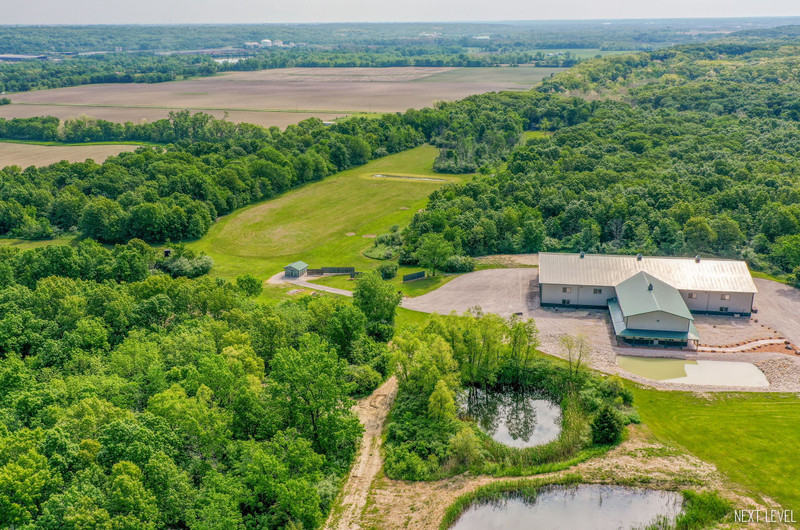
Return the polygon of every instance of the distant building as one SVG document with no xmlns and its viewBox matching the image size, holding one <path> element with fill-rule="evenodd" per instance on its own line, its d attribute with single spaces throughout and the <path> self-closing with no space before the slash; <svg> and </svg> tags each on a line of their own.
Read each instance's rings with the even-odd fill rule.
<svg viewBox="0 0 800 530">
<path fill-rule="evenodd" d="M 273 46 L 282 47 L 284 44 L 282 40 L 276 40 L 278 39 L 274 40 L 273 39 L 272 44 Z"/>
<path fill-rule="evenodd" d="M 11 62 L 17 62 L 33 60 L 46 60 L 48 57 L 45 55 L 36 55 L 14 54 L 0 54 L 0 61 Z"/>
<path fill-rule="evenodd" d="M 260 43 L 256 42 L 245 42 L 243 46 L 245 47 L 243 48 L 256 48 L 260 47 Z"/>
<path fill-rule="evenodd" d="M 284 267 L 286 277 L 294 277 L 298 278 L 305 275 L 307 272 L 308 266 L 309 265 L 301 261 L 297 261 L 288 265 Z"/>
<path fill-rule="evenodd" d="M 273 44 L 273 42 L 269 39 L 263 39 L 260 44 L 261 47 L 271 47 Z"/>
</svg>

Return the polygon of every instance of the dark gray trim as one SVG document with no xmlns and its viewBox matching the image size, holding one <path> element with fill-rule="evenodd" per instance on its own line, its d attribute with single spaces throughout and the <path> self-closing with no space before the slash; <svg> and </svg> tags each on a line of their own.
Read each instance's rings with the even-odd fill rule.
<svg viewBox="0 0 800 530">
<path fill-rule="evenodd" d="M 568 305 L 557 303 L 542 302 L 539 306 L 546 307 L 552 307 L 559 308 L 557 307 L 576 309 L 606 309 L 609 307 L 606 305 L 588 305 L 568 304 Z"/>
</svg>

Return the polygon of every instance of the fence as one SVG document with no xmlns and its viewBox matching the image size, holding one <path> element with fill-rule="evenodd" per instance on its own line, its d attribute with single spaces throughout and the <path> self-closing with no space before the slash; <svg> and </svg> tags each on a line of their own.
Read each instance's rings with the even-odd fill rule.
<svg viewBox="0 0 800 530">
<path fill-rule="evenodd" d="M 423 271 L 419 271 L 419 272 L 408 274 L 403 276 L 403 282 L 406 282 L 415 280 L 425 278 L 427 272 Z"/>
<path fill-rule="evenodd" d="M 351 274 L 355 273 L 355 267 L 323 267 L 318 269 L 307 269 L 307 274 L 311 276 L 320 276 L 326 274 Z"/>
</svg>

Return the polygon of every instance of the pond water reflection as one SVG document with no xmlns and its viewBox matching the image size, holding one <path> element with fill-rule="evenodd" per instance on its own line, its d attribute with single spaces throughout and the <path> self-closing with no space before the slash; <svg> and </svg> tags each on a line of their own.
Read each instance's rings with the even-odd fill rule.
<svg viewBox="0 0 800 530">
<path fill-rule="evenodd" d="M 544 488 L 534 500 L 527 500 L 512 492 L 498 500 L 475 502 L 466 510 L 451 528 L 458 530 L 481 530 L 515 528 L 546 528 L 550 530 L 577 530 L 581 529 L 610 530 L 640 528 L 645 526 L 659 518 L 665 518 L 672 522 L 682 509 L 682 497 L 680 493 L 603 485 L 580 485 L 576 486 L 560 486 Z"/>
<path fill-rule="evenodd" d="M 480 428 L 498 442 L 516 448 L 523 448 L 546 444 L 556 439 L 561 431 L 561 407 L 543 395 L 516 391 L 487 391 L 471 388 L 463 392 L 459 397 L 459 404 L 462 414 L 476 421 Z"/>
</svg>

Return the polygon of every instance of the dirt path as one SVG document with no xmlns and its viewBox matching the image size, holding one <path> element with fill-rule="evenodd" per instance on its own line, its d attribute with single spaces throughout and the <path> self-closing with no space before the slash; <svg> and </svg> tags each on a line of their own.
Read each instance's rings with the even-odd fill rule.
<svg viewBox="0 0 800 530">
<path fill-rule="evenodd" d="M 358 456 L 345 485 L 338 507 L 334 507 L 324 528 L 347 530 L 361 528 L 360 522 L 367 500 L 371 483 L 382 466 L 381 445 L 381 435 L 385 421 L 397 391 L 397 381 L 395 377 L 391 377 L 370 396 L 360 401 L 354 409 L 365 430 Z"/>
</svg>

